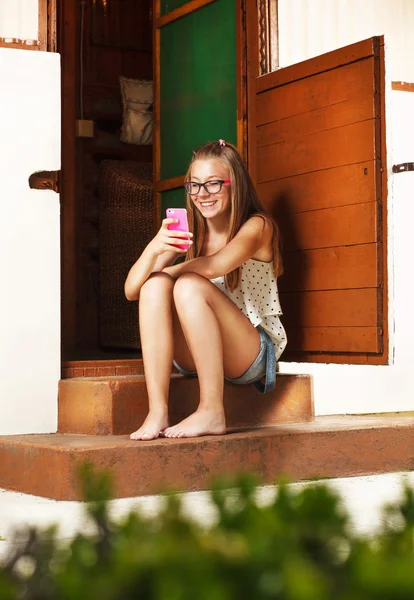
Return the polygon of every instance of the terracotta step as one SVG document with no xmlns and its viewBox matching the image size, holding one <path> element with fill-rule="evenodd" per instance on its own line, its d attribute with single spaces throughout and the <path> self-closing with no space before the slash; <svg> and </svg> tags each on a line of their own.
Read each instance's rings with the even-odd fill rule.
<svg viewBox="0 0 414 600">
<path fill-rule="evenodd" d="M 120 359 L 119 357 L 110 359 L 99 359 L 69 360 L 62 362 L 62 379 L 82 377 L 113 376 L 117 376 L 140 375 L 144 373 L 143 361 L 142 358 L 126 359 Z"/>
<path fill-rule="evenodd" d="M 148 400 L 144 375 L 133 376 L 93 377 L 72 378 L 59 381 L 58 432 L 63 433 L 70 433 L 100 435 L 120 435 L 130 433 L 142 423 L 148 411 Z M 260 394 L 253 386 L 239 386 L 225 383 L 225 406 L 228 428 L 265 426 L 283 422 L 300 422 L 313 420 L 312 380 L 309 375 L 278 374 L 276 386 L 273 391 L 265 395 Z M 170 392 L 170 423 L 177 423 L 196 409 L 198 401 L 198 380 L 186 378 L 178 374 L 172 374 Z"/>
<path fill-rule="evenodd" d="M 126 436 L 87 436 L 62 434 L 6 436 L 0 436 L 0 488 L 4 488 L 61 500 L 81 499 L 77 483 L 77 470 L 84 461 L 90 461 L 112 473 L 115 484 L 115 497 L 130 497 L 157 493 L 164 489 L 186 491 L 209 489 L 213 477 L 244 471 L 256 473 L 262 483 L 271 483 L 281 476 L 287 476 L 293 481 L 315 478 L 339 477 L 411 470 L 414 468 L 414 420 L 412 416 L 393 415 L 373 417 L 317 417 L 312 423 L 286 424 L 252 430 L 238 431 L 222 436 L 187 439 L 160 439 L 148 442 L 133 442 Z"/>
</svg>

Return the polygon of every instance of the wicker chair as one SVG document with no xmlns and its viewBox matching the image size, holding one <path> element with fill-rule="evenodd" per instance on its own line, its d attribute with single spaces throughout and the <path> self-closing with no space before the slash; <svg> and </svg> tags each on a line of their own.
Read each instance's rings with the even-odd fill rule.
<svg viewBox="0 0 414 600">
<path fill-rule="evenodd" d="M 100 330 L 101 346 L 110 349 L 140 349 L 140 343 L 138 321 L 138 302 L 127 301 L 124 294 L 124 283 L 129 270 L 153 236 L 152 164 L 148 163 L 140 163 L 129 161 L 105 160 L 100 164 L 98 181 L 99 205 L 100 282 Z"/>
</svg>

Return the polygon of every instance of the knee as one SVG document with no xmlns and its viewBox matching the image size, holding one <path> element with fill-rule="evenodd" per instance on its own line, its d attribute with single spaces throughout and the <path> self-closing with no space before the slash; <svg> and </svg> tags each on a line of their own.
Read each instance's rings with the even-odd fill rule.
<svg viewBox="0 0 414 600">
<path fill-rule="evenodd" d="M 205 278 L 195 273 L 185 273 L 179 277 L 175 283 L 173 293 L 175 303 L 178 304 L 182 303 L 186 304 L 190 301 L 194 301 L 194 298 L 201 298 L 205 295 L 208 281 Z"/>
<path fill-rule="evenodd" d="M 174 282 L 170 276 L 166 273 L 159 272 L 151 275 L 143 285 L 142 284 L 139 301 L 155 303 L 158 302 L 166 297 L 172 297 Z"/>
</svg>

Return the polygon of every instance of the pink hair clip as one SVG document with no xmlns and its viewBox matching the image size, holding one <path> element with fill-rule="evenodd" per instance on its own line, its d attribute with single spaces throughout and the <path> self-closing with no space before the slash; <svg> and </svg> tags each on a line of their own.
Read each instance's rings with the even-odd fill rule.
<svg viewBox="0 0 414 600">
<path fill-rule="evenodd" d="M 225 140 L 221 139 L 219 139 L 219 143 L 221 147 L 227 146 L 226 145 L 226 144 Z"/>
</svg>

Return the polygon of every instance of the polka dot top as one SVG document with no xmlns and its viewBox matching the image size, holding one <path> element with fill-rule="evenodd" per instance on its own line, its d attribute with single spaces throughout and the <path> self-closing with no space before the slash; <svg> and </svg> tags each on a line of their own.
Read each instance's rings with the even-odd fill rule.
<svg viewBox="0 0 414 600">
<path fill-rule="evenodd" d="M 224 276 L 219 277 L 211 280 L 214 285 L 228 296 L 249 319 L 256 328 L 259 324 L 269 334 L 275 347 L 276 361 L 285 349 L 287 342 L 287 336 L 279 317 L 282 313 L 279 298 L 277 280 L 274 276 L 272 263 L 250 259 L 241 266 L 241 275 L 239 285 L 233 292 L 226 288 Z"/>
</svg>

